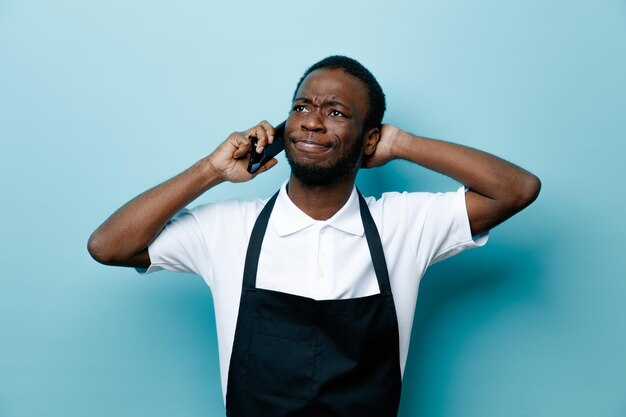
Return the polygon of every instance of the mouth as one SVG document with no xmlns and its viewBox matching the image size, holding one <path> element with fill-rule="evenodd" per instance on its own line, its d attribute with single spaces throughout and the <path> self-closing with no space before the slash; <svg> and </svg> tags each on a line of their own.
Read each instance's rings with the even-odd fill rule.
<svg viewBox="0 0 626 417">
<path fill-rule="evenodd" d="M 322 142 L 313 134 L 308 135 L 298 139 L 292 138 L 291 140 L 293 144 L 296 149 L 305 153 L 321 153 L 327 151 L 331 146 Z"/>
</svg>

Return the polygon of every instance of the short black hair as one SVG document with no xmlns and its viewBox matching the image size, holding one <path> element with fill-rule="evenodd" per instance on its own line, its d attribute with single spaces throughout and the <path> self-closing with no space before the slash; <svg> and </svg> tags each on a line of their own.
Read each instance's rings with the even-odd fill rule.
<svg viewBox="0 0 626 417">
<path fill-rule="evenodd" d="M 296 87 L 292 101 L 295 100 L 297 92 L 305 78 L 312 72 L 319 69 L 340 69 L 351 75 L 355 76 L 363 82 L 367 88 L 369 99 L 368 113 L 364 122 L 364 131 L 374 127 L 380 128 L 386 107 L 385 96 L 383 91 L 379 83 L 369 70 L 356 60 L 342 55 L 333 55 L 319 61 L 307 69 L 300 79 Z"/>
</svg>

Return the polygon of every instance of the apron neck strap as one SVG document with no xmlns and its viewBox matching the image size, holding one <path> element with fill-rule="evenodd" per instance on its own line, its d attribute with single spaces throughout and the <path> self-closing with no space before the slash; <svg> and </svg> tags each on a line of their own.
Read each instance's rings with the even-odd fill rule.
<svg viewBox="0 0 626 417">
<path fill-rule="evenodd" d="M 382 294 L 386 294 L 391 293 L 390 281 L 385 257 L 382 244 L 379 233 L 366 202 L 360 191 L 357 189 L 359 200 L 360 211 L 365 233 L 366 239 L 380 290 Z"/>
<path fill-rule="evenodd" d="M 272 210 L 276 200 L 280 191 L 278 191 L 270 199 L 260 213 L 255 223 L 249 240 L 244 267 L 243 288 L 255 288 L 259 258 L 262 244 Z"/>
<path fill-rule="evenodd" d="M 365 235 L 380 290 L 382 294 L 390 294 L 391 290 L 387 266 L 382 245 L 378 231 L 364 198 L 358 189 L 357 190 L 359 201 L 360 213 L 364 228 Z M 247 288 L 251 289 L 256 287 L 256 280 L 259 260 L 262 244 L 269 221 L 270 216 L 279 193 L 278 191 L 268 201 L 255 222 L 248 245 L 244 267 L 243 288 Z"/>
</svg>

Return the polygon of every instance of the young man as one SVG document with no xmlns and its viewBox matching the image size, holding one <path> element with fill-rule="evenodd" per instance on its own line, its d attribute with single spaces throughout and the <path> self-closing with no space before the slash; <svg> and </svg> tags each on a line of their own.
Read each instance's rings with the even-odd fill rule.
<svg viewBox="0 0 626 417">
<path fill-rule="evenodd" d="M 216 150 L 179 175 L 142 194 L 118 210 L 95 231 L 89 241 L 89 251 L 96 260 L 105 264 L 191 272 L 201 275 L 213 291 L 223 388 L 228 416 L 396 416 L 400 397 L 401 376 L 406 360 L 419 282 L 428 266 L 465 249 L 485 244 L 487 231 L 530 204 L 539 194 L 540 182 L 534 175 L 497 157 L 463 146 L 416 136 L 390 125 L 381 125 L 386 103 L 382 89 L 368 70 L 350 58 L 333 55 L 308 68 L 298 85 L 285 129 L 286 154 L 293 172 L 275 196 L 268 200 L 216 202 L 174 215 L 201 194 L 223 181 L 240 182 L 254 178 L 246 170 L 252 138 L 258 139 L 257 152 L 274 140 L 274 127 L 265 121 L 243 132 L 233 132 Z M 398 157 L 455 178 L 465 186 L 453 193 L 385 193 L 380 200 L 362 197 L 353 184 L 360 167 L 378 167 Z M 271 160 L 261 171 L 269 170 L 277 161 Z"/>
</svg>

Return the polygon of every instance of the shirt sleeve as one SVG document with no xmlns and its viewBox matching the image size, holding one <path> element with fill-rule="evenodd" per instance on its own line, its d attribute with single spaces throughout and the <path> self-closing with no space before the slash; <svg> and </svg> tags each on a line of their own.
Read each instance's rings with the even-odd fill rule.
<svg viewBox="0 0 626 417">
<path fill-rule="evenodd" d="M 418 251 L 422 253 L 417 256 L 427 256 L 427 265 L 431 265 L 461 252 L 467 249 L 482 246 L 487 243 L 489 232 L 472 237 L 466 205 L 465 193 L 466 189 L 462 186 L 455 192 L 430 194 L 425 208 L 418 209 L 421 213 L 414 217 L 422 220 L 416 225 L 419 229 L 417 232 L 419 236 Z"/>
<path fill-rule="evenodd" d="M 146 269 L 136 269 L 141 273 L 149 273 L 160 270 L 165 270 L 177 272 L 187 272 L 199 275 L 208 268 L 209 258 L 209 251 L 199 223 L 198 214 L 200 206 L 192 210 L 184 209 L 166 223 L 164 228 L 148 248 L 151 265 Z"/>
</svg>

